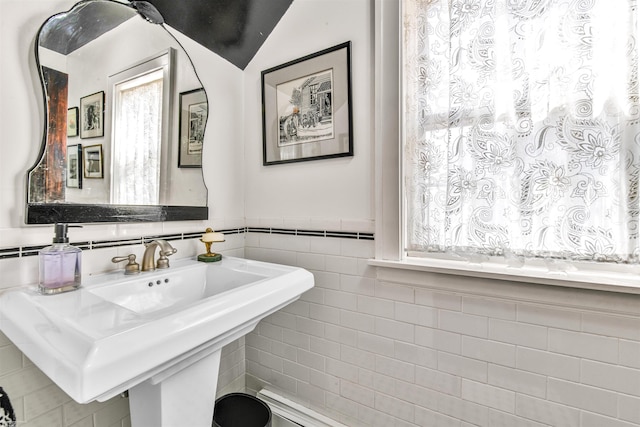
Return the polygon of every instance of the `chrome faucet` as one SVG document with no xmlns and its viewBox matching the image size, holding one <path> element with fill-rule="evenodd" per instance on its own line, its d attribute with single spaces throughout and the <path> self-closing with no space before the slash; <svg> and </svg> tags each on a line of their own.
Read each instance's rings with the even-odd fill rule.
<svg viewBox="0 0 640 427">
<path fill-rule="evenodd" d="M 146 246 L 142 261 L 142 271 L 152 271 L 156 269 L 162 269 L 169 268 L 169 261 L 167 257 L 177 252 L 177 249 L 173 248 L 167 241 L 160 239 L 156 239 L 144 245 Z M 157 263 L 154 260 L 155 251 L 156 247 L 160 247 Z"/>
</svg>

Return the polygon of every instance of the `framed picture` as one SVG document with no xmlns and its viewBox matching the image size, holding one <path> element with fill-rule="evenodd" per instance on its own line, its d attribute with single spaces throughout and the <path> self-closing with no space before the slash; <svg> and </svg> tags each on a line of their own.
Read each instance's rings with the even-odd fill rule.
<svg viewBox="0 0 640 427">
<path fill-rule="evenodd" d="M 104 105 L 105 95 L 104 90 L 87 96 L 80 99 L 80 138 L 91 138 L 104 136 Z"/>
<path fill-rule="evenodd" d="M 263 165 L 268 165 L 349 156 L 353 155 L 351 86 L 350 81 L 350 58 L 351 42 L 346 42 L 341 44 L 267 70 L 262 72 L 262 91 Z"/>
<path fill-rule="evenodd" d="M 79 144 L 67 146 L 66 175 L 66 185 L 70 188 L 82 188 L 82 146 Z"/>
<path fill-rule="evenodd" d="M 74 137 L 78 136 L 78 107 L 73 107 L 68 109 L 67 116 L 67 137 Z"/>
<path fill-rule="evenodd" d="M 103 160 L 102 147 L 101 143 L 96 145 L 86 146 L 82 148 L 82 154 L 84 174 L 84 178 L 103 178 Z"/>
<path fill-rule="evenodd" d="M 204 133 L 208 112 L 208 103 L 204 89 L 201 88 L 181 93 L 180 92 L 179 138 L 179 144 L 178 167 L 183 168 L 202 168 L 202 150 Z"/>
</svg>

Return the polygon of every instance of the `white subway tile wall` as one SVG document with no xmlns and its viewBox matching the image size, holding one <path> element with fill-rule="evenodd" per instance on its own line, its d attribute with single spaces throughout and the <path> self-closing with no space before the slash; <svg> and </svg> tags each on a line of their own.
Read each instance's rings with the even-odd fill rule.
<svg viewBox="0 0 640 427">
<path fill-rule="evenodd" d="M 246 385 L 249 393 L 267 387 L 349 426 L 384 426 L 625 427 L 640 426 L 640 300 L 638 296 L 383 269 L 378 272 L 366 262 L 374 255 L 373 240 L 247 233 L 245 251 L 247 258 L 297 265 L 311 270 L 317 285 L 299 300 L 262 321 L 246 338 Z"/>
<path fill-rule="evenodd" d="M 625 427 L 640 426 L 640 297 L 629 295 L 373 268 L 366 261 L 374 255 L 374 240 L 249 232 L 229 237 L 218 251 L 231 255 L 304 267 L 314 274 L 317 285 L 298 301 L 269 316 L 251 333 L 223 348 L 217 396 L 236 391 L 256 392 L 264 386 L 350 426 L 384 426 Z M 128 399 L 117 397 L 107 402 L 78 405 L 47 379 L 7 338 L 0 334 L 0 385 L 9 393 L 21 427 L 45 426 L 84 427 L 129 427 Z M 371 232 L 370 223 L 266 219 L 251 222 L 258 227 Z M 29 259 L 0 259 L 0 267 L 18 282 L 33 282 Z M 102 258 L 113 253 L 114 249 L 92 249 L 85 267 L 89 273 L 107 268 Z M 201 249 L 190 242 L 180 242 L 183 254 Z M 132 248 L 117 247 L 118 255 Z"/>
</svg>

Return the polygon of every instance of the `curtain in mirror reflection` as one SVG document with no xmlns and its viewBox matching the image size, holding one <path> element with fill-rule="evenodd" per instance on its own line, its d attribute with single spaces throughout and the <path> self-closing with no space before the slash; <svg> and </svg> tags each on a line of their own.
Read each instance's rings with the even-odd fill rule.
<svg viewBox="0 0 640 427">
<path fill-rule="evenodd" d="M 114 160 L 113 164 L 112 203 L 119 204 L 154 205 L 159 203 L 160 181 L 160 156 L 163 83 L 163 73 L 160 69 L 121 83 L 114 85 L 116 111 L 114 128 L 113 149 Z"/>
</svg>

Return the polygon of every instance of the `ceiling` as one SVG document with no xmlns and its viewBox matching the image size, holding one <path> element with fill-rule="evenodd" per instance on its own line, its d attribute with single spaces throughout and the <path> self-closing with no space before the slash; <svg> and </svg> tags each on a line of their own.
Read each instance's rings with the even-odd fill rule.
<svg viewBox="0 0 640 427">
<path fill-rule="evenodd" d="M 63 12 L 48 19 L 45 25 L 41 27 L 38 36 L 38 42 L 40 46 L 59 53 L 63 55 L 67 55 L 104 34 L 115 28 L 123 22 L 135 15 L 130 8 L 109 8 L 109 13 L 105 13 L 102 3 L 96 2 L 87 2 L 80 8 L 76 8 L 73 13 Z"/>
<path fill-rule="evenodd" d="M 242 69 L 248 64 L 294 0 L 189 0 L 185 1 L 165 0 L 149 0 L 162 15 L 165 23 Z M 126 8 L 118 9 L 106 16 L 98 3 L 87 2 L 84 6 L 76 11 L 71 20 L 51 20 L 47 26 L 47 31 L 40 31 L 39 45 L 66 55 L 117 26 L 131 16 L 131 9 Z M 145 4 L 136 6 L 140 8 Z"/>
<path fill-rule="evenodd" d="M 168 25 L 224 58 L 241 69 L 245 68 L 294 0 L 188 0 L 184 1 L 168 0 L 149 0 L 160 12 Z"/>
</svg>

